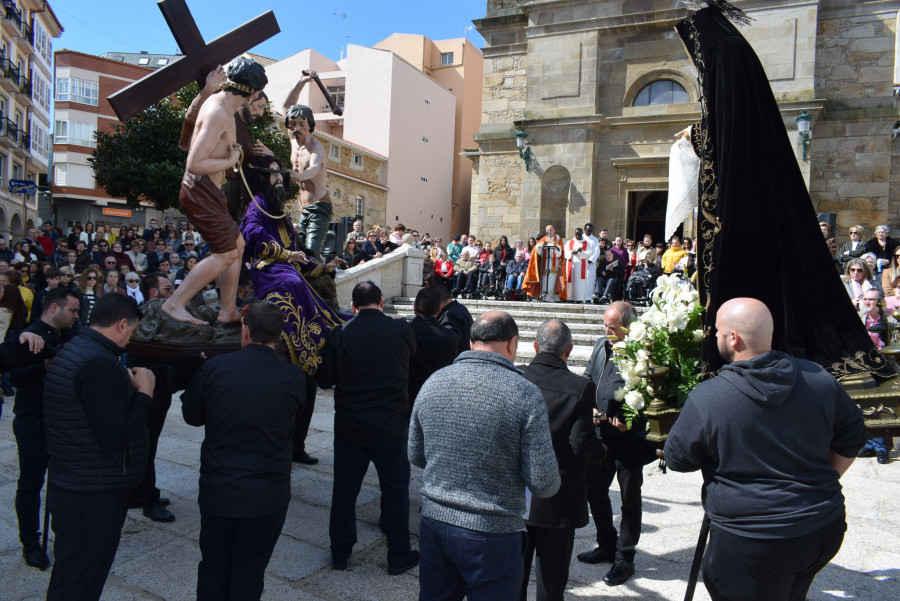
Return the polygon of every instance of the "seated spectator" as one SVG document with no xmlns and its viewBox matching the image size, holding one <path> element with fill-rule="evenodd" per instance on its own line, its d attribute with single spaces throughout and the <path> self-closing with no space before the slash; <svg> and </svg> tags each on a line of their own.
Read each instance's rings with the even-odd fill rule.
<svg viewBox="0 0 900 601">
<path fill-rule="evenodd" d="M 434 262 L 435 281 L 438 283 L 444 285 L 449 291 L 453 286 L 455 264 L 449 259 L 445 253 L 438 251 L 438 255 Z"/>
<path fill-rule="evenodd" d="M 118 265 L 117 261 L 115 257 L 110 255 L 103 258 L 100 266 L 105 270 L 109 269 L 116 270 Z"/>
<path fill-rule="evenodd" d="M 120 274 L 118 270 L 114 268 L 107 268 L 102 271 L 103 283 L 100 292 L 100 296 L 108 294 L 125 294 L 124 288 L 120 286 Z"/>
<path fill-rule="evenodd" d="M 663 272 L 670 275 L 673 271 L 684 271 L 684 262 L 688 255 L 686 250 L 682 246 L 680 237 L 676 236 L 672 236 L 670 241 L 671 245 L 663 254 L 661 259 Z"/>
<path fill-rule="evenodd" d="M 459 261 L 455 262 L 456 282 L 453 292 L 460 293 L 469 293 L 473 292 L 477 280 L 479 265 L 476 257 L 472 256 L 472 252 L 467 248 L 462 251 Z"/>
<path fill-rule="evenodd" d="M 0 235 L 0 261 L 5 261 L 3 262 L 9 263 L 13 260 L 15 253 L 8 247 L 8 243 L 6 238 Z"/>
<path fill-rule="evenodd" d="M 387 254 L 398 248 L 400 244 L 396 244 L 390 240 L 388 232 L 383 232 L 379 235 L 379 239 L 381 243 L 382 253 Z"/>
<path fill-rule="evenodd" d="M 132 229 L 127 229 L 123 227 L 122 230 L 124 230 L 122 234 L 118 236 L 116 241 L 121 243 L 124 251 L 127 252 L 131 249 L 135 242 L 137 238 L 135 233 Z"/>
<path fill-rule="evenodd" d="M 59 286 L 60 282 L 60 272 L 56 267 L 51 267 L 44 275 L 46 279 L 46 287 L 40 290 L 35 291 L 32 307 L 33 314 L 39 316 L 43 314 L 43 302 L 49 291 Z"/>
<path fill-rule="evenodd" d="M 93 242 L 90 246 L 90 264 L 95 265 L 103 265 L 103 260 L 107 253 L 101 252 L 99 247 L 99 243 Z"/>
<path fill-rule="evenodd" d="M 530 261 L 534 252 L 537 242 L 535 237 L 530 237 L 528 240 L 527 246 L 524 251 L 524 257 L 526 261 Z"/>
<path fill-rule="evenodd" d="M 153 243 L 152 250 L 148 251 L 147 256 L 147 266 L 146 268 L 148 272 L 155 272 L 159 271 L 159 267 L 161 262 L 168 259 L 168 255 L 165 250 L 166 246 L 165 241 L 161 239 L 156 239 Z"/>
<path fill-rule="evenodd" d="M 13 257 L 13 261 L 26 262 L 36 261 L 37 257 L 31 250 L 31 244 L 25 241 L 23 241 L 16 244 L 15 248 L 15 252 Z"/>
<path fill-rule="evenodd" d="M 348 236 L 343 249 L 339 256 L 344 262 L 343 269 L 354 267 L 364 261 L 361 254 L 357 247 L 357 243 L 355 233 Z"/>
<path fill-rule="evenodd" d="M 507 289 L 514 289 L 520 291 L 529 262 L 525 260 L 524 251 L 516 251 L 514 259 L 507 264 L 506 272 L 507 274 L 507 281 L 506 285 Z M 521 241 L 516 241 L 520 243 Z"/>
<path fill-rule="evenodd" d="M 81 305 L 79 313 L 79 320 L 82 326 L 87 327 L 90 323 L 90 313 L 101 295 L 102 286 L 101 275 L 99 270 L 93 267 L 87 267 L 81 274 L 78 280 L 78 291 L 81 301 Z"/>
<path fill-rule="evenodd" d="M 17 270 L 10 270 L 6 275 L 9 285 L 14 286 L 18 289 L 19 295 L 25 306 L 25 324 L 30 324 L 31 320 L 31 316 L 34 298 L 34 293 L 23 281 L 23 276 L 21 271 Z"/>
<path fill-rule="evenodd" d="M 173 284 L 176 288 L 181 284 L 193 268 L 198 262 L 198 260 L 196 256 L 192 254 L 185 261 L 183 265 L 176 273 Z"/>
<path fill-rule="evenodd" d="M 140 274 L 146 273 L 148 261 L 148 257 L 144 251 L 146 246 L 146 241 L 142 238 L 136 238 L 133 243 L 130 249 L 124 253 L 129 259 L 131 264 L 136 272 Z"/>
<path fill-rule="evenodd" d="M 144 302 L 144 297 L 140 289 L 140 276 L 135 272 L 130 272 L 124 276 L 126 285 L 125 289 L 125 293 L 139 305 Z"/>
<path fill-rule="evenodd" d="M 403 244 L 402 240 L 404 235 L 406 234 L 406 227 L 402 223 L 398 223 L 388 237 L 390 242 L 394 244 L 394 248 L 398 247 Z"/>
<path fill-rule="evenodd" d="M 185 261 L 190 253 L 195 253 L 198 258 L 201 258 L 193 236 L 187 235 L 184 240 L 178 253 L 182 261 Z"/>
<path fill-rule="evenodd" d="M 502 274 L 505 274 L 508 263 L 514 260 L 515 253 L 515 249 L 509 246 L 508 239 L 506 235 L 500 237 L 497 247 L 493 251 L 498 268 Z"/>
<path fill-rule="evenodd" d="M 489 253 L 486 259 L 479 267 L 479 288 L 495 288 L 497 281 L 497 274 L 503 274 L 496 262 L 496 259 L 493 253 Z"/>
<path fill-rule="evenodd" d="M 492 255 L 493 253 L 490 242 L 486 242 L 482 245 L 479 240 L 476 243 L 476 247 L 479 251 L 478 257 L 478 261 L 480 265 L 486 263 L 488 256 Z"/>
<path fill-rule="evenodd" d="M 843 280 L 849 296 L 856 310 L 860 310 L 862 307 L 861 302 L 866 292 L 871 289 L 878 289 L 873 279 L 871 270 L 867 262 L 862 259 L 851 259 L 847 264 L 845 274 Z"/>
<path fill-rule="evenodd" d="M 431 287 L 434 279 L 434 265 L 435 257 L 437 256 L 436 249 L 430 248 L 426 253 L 423 263 L 423 287 Z"/>
<path fill-rule="evenodd" d="M 605 252 L 603 256 L 598 259 L 597 266 L 597 279 L 595 287 L 594 299 L 601 303 L 610 302 L 615 291 L 616 280 L 623 278 L 624 268 L 616 257 L 611 249 Z"/>
<path fill-rule="evenodd" d="M 68 241 L 62 238 L 61 237 L 58 241 L 56 250 L 50 255 L 49 259 L 53 264 L 54 266 L 58 268 L 66 264 L 66 256 L 69 250 Z"/>
<path fill-rule="evenodd" d="M 111 251 L 109 256 L 113 257 L 116 261 L 117 266 L 126 265 L 132 270 L 135 270 L 135 266 L 128 253 L 124 252 L 121 242 L 117 241 L 111 245 Z"/>
<path fill-rule="evenodd" d="M 460 257 L 462 251 L 465 246 L 465 242 L 462 240 L 462 236 L 459 234 L 453 234 L 452 241 L 447 248 L 448 259 L 455 264 L 455 263 Z"/>
<path fill-rule="evenodd" d="M 108 242 L 107 240 L 99 239 L 96 243 L 98 249 L 102 255 L 106 255 L 110 254 L 110 251 L 112 242 Z"/>
<path fill-rule="evenodd" d="M 880 262 L 876 257 L 874 253 L 868 252 L 860 256 L 867 264 L 872 275 L 873 284 L 880 289 L 881 287 L 881 276 L 879 268 Z"/>
<path fill-rule="evenodd" d="M 92 264 L 91 254 L 87 249 L 86 243 L 81 240 L 75 243 L 76 261 L 77 267 L 75 272 L 81 273 L 88 265 Z"/>
<path fill-rule="evenodd" d="M 60 282 L 59 286 L 65 288 L 72 290 L 77 290 L 76 274 L 72 268 L 67 266 L 64 266 L 59 269 L 60 273 Z"/>
<path fill-rule="evenodd" d="M 369 261 L 375 258 L 379 258 L 383 256 L 383 250 L 381 243 L 378 239 L 374 230 L 370 230 L 366 235 L 366 239 L 362 244 L 360 250 L 362 261 Z"/>
</svg>

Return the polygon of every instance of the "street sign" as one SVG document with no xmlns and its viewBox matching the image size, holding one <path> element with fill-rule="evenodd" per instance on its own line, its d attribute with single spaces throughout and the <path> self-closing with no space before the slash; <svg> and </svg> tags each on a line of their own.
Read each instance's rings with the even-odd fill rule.
<svg viewBox="0 0 900 601">
<path fill-rule="evenodd" d="M 30 195 L 37 194 L 37 186 L 35 182 L 30 180 L 11 179 L 9 182 L 9 192 Z"/>
</svg>

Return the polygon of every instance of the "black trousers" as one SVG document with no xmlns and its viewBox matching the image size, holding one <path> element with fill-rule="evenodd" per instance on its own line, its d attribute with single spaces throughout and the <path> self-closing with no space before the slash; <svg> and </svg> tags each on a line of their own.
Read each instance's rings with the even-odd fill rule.
<svg viewBox="0 0 900 601">
<path fill-rule="evenodd" d="M 49 487 L 49 508 L 52 515 L 52 528 L 55 535 L 54 550 L 54 564 L 46 597 L 47 601 L 90 601 L 99 600 L 115 557 L 127 511 L 129 491 L 120 491 L 87 494 L 64 490 L 55 486 L 51 480 Z"/>
<path fill-rule="evenodd" d="M 703 581 L 713 601 L 804 601 L 815 576 L 836 554 L 841 546 L 846 528 L 846 521 L 842 518 L 807 536 L 785 539 L 753 539 L 734 535 L 712 525 L 710 531 L 710 538 L 702 563 Z"/>
<path fill-rule="evenodd" d="M 588 466 L 587 477 L 589 506 L 597 531 L 597 546 L 610 551 L 615 550 L 616 556 L 633 563 L 635 553 L 635 549 L 640 537 L 642 514 L 641 488 L 643 479 L 642 467 L 625 468 L 620 462 L 615 462 L 615 466 Z M 618 534 L 613 524 L 613 512 L 608 490 L 614 477 L 618 478 L 622 503 L 620 531 Z"/>
<path fill-rule="evenodd" d="M 15 500 L 15 506 L 19 529 L 19 537 L 24 547 L 38 542 L 40 538 L 40 511 L 41 503 L 40 496 L 48 466 L 49 457 L 45 442 L 43 420 L 41 416 L 15 416 L 12 426 L 18 447 L 19 471 Z"/>
<path fill-rule="evenodd" d="M 297 413 L 295 422 L 296 426 L 293 441 L 293 455 L 295 459 L 301 452 L 305 451 L 305 444 L 314 411 L 317 388 L 316 382 L 314 376 L 307 374 L 306 381 L 306 393 L 304 405 Z"/>
<path fill-rule="evenodd" d="M 536 601 L 563 601 L 569 574 L 569 567 L 574 546 L 575 528 L 542 528 L 531 526 L 526 526 L 528 540 L 524 556 L 524 572 L 520 598 L 523 601 L 527 600 L 527 590 L 533 559 L 536 555 L 535 565 L 536 579 Z"/>
<path fill-rule="evenodd" d="M 153 505 L 160 497 L 160 491 L 156 484 L 155 460 L 157 452 L 159 439 L 172 401 L 171 393 L 158 387 L 153 396 L 153 404 L 148 415 L 148 432 L 149 436 L 147 464 L 142 479 L 133 495 L 138 500 L 145 506 Z"/>
<path fill-rule="evenodd" d="M 264 590 L 264 574 L 285 522 L 288 504 L 282 509 L 271 514 L 255 518 L 230 518 L 215 516 L 201 509 L 200 547 L 202 556 L 198 569 L 197 596 L 198 601 L 242 601 L 259 600 Z"/>
</svg>

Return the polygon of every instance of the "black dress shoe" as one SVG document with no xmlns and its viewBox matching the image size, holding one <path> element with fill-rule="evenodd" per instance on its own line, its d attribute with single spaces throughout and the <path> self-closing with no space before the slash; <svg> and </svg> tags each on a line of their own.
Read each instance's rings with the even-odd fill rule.
<svg viewBox="0 0 900 601">
<path fill-rule="evenodd" d="M 615 551 L 609 551 L 598 546 L 593 550 L 581 553 L 577 555 L 577 559 L 582 562 L 590 564 L 613 562 L 615 559 Z"/>
<path fill-rule="evenodd" d="M 153 521 L 166 523 L 175 521 L 175 516 L 162 505 L 157 503 L 155 504 L 143 507 L 143 515 L 149 518 Z"/>
<path fill-rule="evenodd" d="M 35 542 L 23 547 L 23 556 L 25 561 L 28 566 L 37 568 L 43 571 L 49 567 L 50 563 L 49 559 L 39 543 Z"/>
<path fill-rule="evenodd" d="M 145 504 L 140 498 L 132 497 L 129 501 L 128 505 L 128 509 L 142 508 Z M 161 506 L 166 507 L 170 505 L 170 501 L 168 498 L 160 497 L 156 502 L 156 504 Z"/>
<path fill-rule="evenodd" d="M 407 557 L 407 560 L 402 564 L 398 566 L 388 568 L 388 575 L 400 575 L 417 566 L 420 560 L 420 552 L 417 550 L 412 550 Z"/>
<path fill-rule="evenodd" d="M 295 455 L 291 458 L 293 462 L 308 465 L 314 465 L 319 463 L 319 459 L 312 456 L 310 456 L 305 450 Z"/>
<path fill-rule="evenodd" d="M 890 457 L 888 451 L 884 450 L 880 450 L 876 452 L 876 459 L 877 463 L 882 464 L 886 464 L 890 462 Z"/>
<path fill-rule="evenodd" d="M 630 576 L 634 575 L 634 564 L 621 558 L 617 558 L 608 573 L 603 578 L 604 583 L 610 586 L 615 586 L 620 585 L 626 582 Z"/>
<path fill-rule="evenodd" d="M 870 458 L 876 456 L 876 452 L 873 448 L 869 447 L 863 447 L 858 453 L 857 457 L 862 458 Z"/>
<path fill-rule="evenodd" d="M 346 570 L 348 566 L 348 564 L 347 560 L 342 560 L 344 561 L 333 561 L 333 565 L 332 566 L 333 570 L 340 570 L 338 571 Z"/>
</svg>

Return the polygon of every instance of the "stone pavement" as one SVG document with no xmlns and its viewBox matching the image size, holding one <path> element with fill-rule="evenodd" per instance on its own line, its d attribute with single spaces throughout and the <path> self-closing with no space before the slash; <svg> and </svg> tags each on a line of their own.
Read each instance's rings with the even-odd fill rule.
<svg viewBox="0 0 900 601">
<path fill-rule="evenodd" d="M 358 544 L 347 571 L 335 572 L 330 568 L 328 521 L 332 479 L 333 402 L 330 392 L 320 391 L 308 444 L 308 450 L 322 461 L 312 468 L 295 466 L 292 477 L 292 499 L 284 530 L 268 568 L 264 601 L 397 601 L 418 599 L 418 569 L 397 577 L 386 575 L 386 541 L 377 526 L 379 496 L 374 468 L 368 473 L 359 498 Z M 172 524 L 157 524 L 143 517 L 139 509 L 130 511 L 116 559 L 102 599 L 106 601 L 189 600 L 195 597 L 196 571 L 200 556 L 198 544 L 199 518 L 197 503 L 199 452 L 204 430 L 183 424 L 180 401 L 174 401 L 163 433 L 157 463 L 159 485 L 173 502 L 170 508 L 177 518 Z M 861 601 L 900 600 L 900 452 L 893 452 L 894 463 L 880 466 L 872 459 L 857 460 L 843 479 L 847 499 L 849 529 L 840 553 L 815 581 L 808 599 L 820 601 L 849 597 Z M 702 516 L 699 500 L 700 474 L 662 474 L 653 463 L 645 468 L 643 534 L 638 548 L 636 576 L 620 587 L 608 588 L 601 581 L 609 564 L 590 566 L 573 560 L 566 599 L 636 598 L 650 601 L 682 599 Z M 7 402 L 0 424 L 0 601 L 43 600 L 50 573 L 26 567 L 21 556 L 14 510 L 17 464 L 15 439 L 11 431 L 11 402 Z M 420 470 L 413 468 L 410 526 L 414 535 L 418 532 Z M 592 524 L 578 531 L 575 553 L 592 548 Z M 699 583 L 695 600 L 709 600 L 704 587 Z M 618 510 L 618 495 L 614 494 L 613 505 Z M 529 599 L 535 598 L 532 584 Z"/>
</svg>

